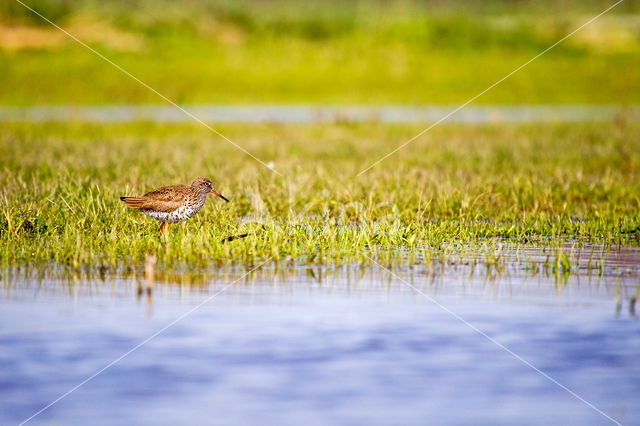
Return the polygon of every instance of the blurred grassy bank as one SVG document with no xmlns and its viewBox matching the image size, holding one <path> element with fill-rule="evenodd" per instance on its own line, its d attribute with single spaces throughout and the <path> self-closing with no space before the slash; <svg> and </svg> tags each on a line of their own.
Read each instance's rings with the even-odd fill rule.
<svg viewBox="0 0 640 426">
<path fill-rule="evenodd" d="M 440 126 L 358 178 L 356 173 L 420 130 L 416 127 L 370 124 L 221 126 L 220 130 L 283 174 L 282 178 L 194 124 L 6 124 L 0 136 L 0 264 L 46 263 L 110 268 L 142 261 L 146 252 L 157 253 L 163 265 L 253 264 L 272 255 L 275 261 L 296 263 L 367 263 L 367 252 L 397 263 L 412 263 L 417 255 L 436 256 L 450 249 L 505 238 L 520 244 L 549 244 L 565 239 L 581 243 L 636 244 L 640 220 L 640 126 L 626 123 L 567 125 Z M 192 220 L 175 226 L 169 239 L 158 238 L 156 221 L 125 207 L 117 197 L 138 194 L 163 185 L 189 182 L 197 176 L 210 176 L 216 188 L 232 200 L 227 204 L 213 197 Z M 224 244 L 222 238 L 249 232 L 249 237 Z"/>
<path fill-rule="evenodd" d="M 110 1 L 24 0 L 27 3 L 175 101 L 182 103 L 343 103 L 462 103 L 613 3 L 608 1 L 499 1 L 477 2 L 403 1 L 297 2 L 286 0 L 239 1 Z M 5 89 L 0 91 L 0 104 L 159 103 L 160 99 L 12 0 L 0 4 L 0 81 Z M 625 2 L 612 11 L 476 101 L 490 103 L 640 103 L 640 7 L 637 2 Z"/>
</svg>

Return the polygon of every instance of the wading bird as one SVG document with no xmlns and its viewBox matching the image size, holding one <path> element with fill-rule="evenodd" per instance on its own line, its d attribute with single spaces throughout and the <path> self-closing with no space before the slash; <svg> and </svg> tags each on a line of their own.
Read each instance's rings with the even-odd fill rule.
<svg viewBox="0 0 640 426">
<path fill-rule="evenodd" d="M 213 188 L 211 179 L 201 177 L 194 180 L 190 186 L 184 185 L 166 186 L 137 197 L 119 197 L 128 207 L 139 210 L 148 216 L 162 222 L 158 232 L 169 232 L 171 224 L 185 221 L 199 212 L 204 205 L 208 194 L 213 194 L 228 202 L 230 201 Z"/>
</svg>

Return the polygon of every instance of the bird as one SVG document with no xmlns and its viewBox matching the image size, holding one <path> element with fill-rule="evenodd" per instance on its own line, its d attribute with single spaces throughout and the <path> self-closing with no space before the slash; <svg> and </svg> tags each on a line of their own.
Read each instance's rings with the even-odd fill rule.
<svg viewBox="0 0 640 426">
<path fill-rule="evenodd" d="M 172 224 L 182 222 L 188 220 L 200 211 L 204 205 L 208 194 L 214 194 L 229 203 L 229 200 L 213 188 L 211 180 L 205 177 L 198 177 L 189 185 L 181 185 L 165 186 L 147 193 L 141 196 L 123 196 L 119 198 L 130 208 L 139 210 L 148 216 L 161 222 L 159 233 L 169 233 Z"/>
</svg>

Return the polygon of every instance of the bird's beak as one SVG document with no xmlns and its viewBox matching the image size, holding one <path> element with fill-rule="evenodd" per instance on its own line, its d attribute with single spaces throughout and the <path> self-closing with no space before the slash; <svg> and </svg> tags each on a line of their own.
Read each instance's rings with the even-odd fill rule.
<svg viewBox="0 0 640 426">
<path fill-rule="evenodd" d="M 229 202 L 229 200 L 220 193 L 214 189 L 211 189 L 211 193 L 221 198 L 227 202 Z"/>
</svg>

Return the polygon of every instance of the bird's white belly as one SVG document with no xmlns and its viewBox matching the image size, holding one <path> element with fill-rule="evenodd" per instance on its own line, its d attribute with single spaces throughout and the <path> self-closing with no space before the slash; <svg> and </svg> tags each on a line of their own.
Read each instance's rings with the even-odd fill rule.
<svg viewBox="0 0 640 426">
<path fill-rule="evenodd" d="M 194 216 L 200 209 L 195 206 L 182 206 L 171 212 L 165 212 L 150 210 L 143 210 L 144 213 L 150 217 L 161 222 L 168 223 L 176 223 L 184 221 Z"/>
</svg>

